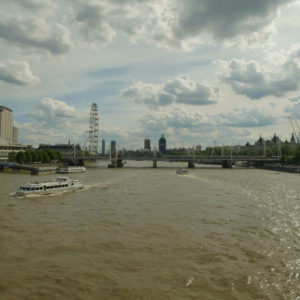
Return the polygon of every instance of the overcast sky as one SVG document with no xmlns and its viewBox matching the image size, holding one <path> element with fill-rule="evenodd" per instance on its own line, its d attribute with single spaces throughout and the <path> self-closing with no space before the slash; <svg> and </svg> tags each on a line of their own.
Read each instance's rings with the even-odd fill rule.
<svg viewBox="0 0 300 300">
<path fill-rule="evenodd" d="M 116 139 L 119 147 L 142 148 L 144 138 L 149 138 L 156 145 L 161 133 L 165 135 L 168 147 L 200 145 L 244 144 L 248 141 L 253 143 L 260 135 L 269 139 L 275 132 L 283 139 L 290 138 L 292 130 L 287 117 L 300 120 L 300 1 L 296 0 L 92 0 L 0 0 L 0 104 L 13 109 L 15 125 L 19 128 L 19 141 L 28 144 L 77 142 L 82 145 L 87 139 L 90 106 L 96 102 L 100 112 L 100 139 L 110 140 Z"/>
</svg>

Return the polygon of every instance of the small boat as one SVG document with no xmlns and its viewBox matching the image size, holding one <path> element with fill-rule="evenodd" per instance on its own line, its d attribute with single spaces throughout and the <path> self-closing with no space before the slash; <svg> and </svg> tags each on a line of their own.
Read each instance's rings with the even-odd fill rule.
<svg viewBox="0 0 300 300">
<path fill-rule="evenodd" d="M 72 166 L 67 166 L 69 167 L 60 167 L 57 171 L 57 173 L 69 173 L 84 172 L 86 171 L 86 168 L 84 167 L 79 167 L 81 166 L 76 167 Z"/>
<path fill-rule="evenodd" d="M 37 182 L 39 181 L 30 182 L 19 187 L 19 189 L 15 192 L 15 196 L 24 196 L 28 194 L 34 194 L 43 195 L 52 194 L 52 193 L 65 191 L 82 189 L 83 188 L 83 184 L 77 179 L 65 177 L 59 177 L 54 181 L 49 181 Z"/>
<path fill-rule="evenodd" d="M 178 174 L 182 175 L 189 174 L 189 171 L 185 168 L 178 168 L 176 172 Z"/>
</svg>

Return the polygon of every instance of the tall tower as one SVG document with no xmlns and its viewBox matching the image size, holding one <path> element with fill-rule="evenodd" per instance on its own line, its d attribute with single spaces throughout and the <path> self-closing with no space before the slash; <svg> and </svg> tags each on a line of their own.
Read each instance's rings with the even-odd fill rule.
<svg viewBox="0 0 300 300">
<path fill-rule="evenodd" d="M 12 110 L 4 106 L 0 106 L 0 142 L 4 144 L 10 144 L 12 143 L 13 133 L 13 119 Z"/>
<path fill-rule="evenodd" d="M 89 130 L 89 152 L 91 155 L 95 155 L 98 153 L 98 149 L 99 129 L 99 123 L 98 108 L 96 103 L 93 103 L 91 107 L 90 117 Z"/>
<path fill-rule="evenodd" d="M 102 155 L 105 155 L 105 141 L 106 140 L 102 139 Z"/>
<path fill-rule="evenodd" d="M 144 140 L 144 149 L 147 150 L 151 151 L 151 140 L 147 138 L 145 139 Z"/>
<path fill-rule="evenodd" d="M 117 141 L 113 140 L 111 142 L 111 153 L 112 155 L 116 153 L 117 149 L 116 148 L 116 142 Z"/>
<path fill-rule="evenodd" d="M 160 139 L 159 140 L 159 151 L 163 153 L 166 152 L 166 140 L 163 134 L 162 134 Z"/>
</svg>

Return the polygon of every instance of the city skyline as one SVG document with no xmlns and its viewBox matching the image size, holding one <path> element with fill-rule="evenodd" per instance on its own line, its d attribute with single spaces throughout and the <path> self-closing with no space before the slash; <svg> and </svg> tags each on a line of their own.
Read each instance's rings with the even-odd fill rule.
<svg viewBox="0 0 300 300">
<path fill-rule="evenodd" d="M 90 106 L 95 102 L 98 106 L 100 115 L 99 130 L 99 140 L 115 140 L 124 147 L 137 147 L 142 144 L 145 137 L 157 142 L 162 133 L 167 137 L 169 147 L 189 146 L 199 144 L 207 146 L 226 144 L 243 144 L 256 141 L 260 134 L 266 138 L 272 137 L 275 133 L 283 139 L 290 139 L 292 131 L 288 118 L 300 119 L 300 64 L 299 23 L 300 4 L 298 0 L 254 1 L 240 5 L 241 0 L 230 0 L 225 3 L 217 0 L 189 0 L 184 2 L 177 0 L 152 1 L 134 0 L 45 1 L 29 0 L 8 2 L 0 0 L 2 8 L 0 26 L 0 104 L 13 110 L 14 123 L 19 130 L 19 141 L 24 144 L 57 143 L 73 142 L 83 144 L 87 137 Z"/>
</svg>

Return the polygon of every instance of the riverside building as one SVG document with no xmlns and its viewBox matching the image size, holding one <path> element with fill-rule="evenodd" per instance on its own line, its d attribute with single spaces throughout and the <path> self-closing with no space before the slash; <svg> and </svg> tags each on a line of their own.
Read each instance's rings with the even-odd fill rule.
<svg viewBox="0 0 300 300">
<path fill-rule="evenodd" d="M 163 153 L 167 152 L 166 151 L 166 140 L 163 134 L 162 134 L 160 139 L 159 140 L 159 151 Z"/>
<path fill-rule="evenodd" d="M 18 142 L 18 128 L 14 127 L 13 124 L 13 110 L 4 106 L 0 106 L 0 160 L 6 160 L 8 156 L 9 152 L 15 151 L 16 152 L 28 150 L 27 149 L 31 146 L 21 145 Z"/>
<path fill-rule="evenodd" d="M 148 138 L 144 139 L 144 150 L 149 151 L 151 151 L 151 143 L 150 139 L 146 139 Z"/>
</svg>

